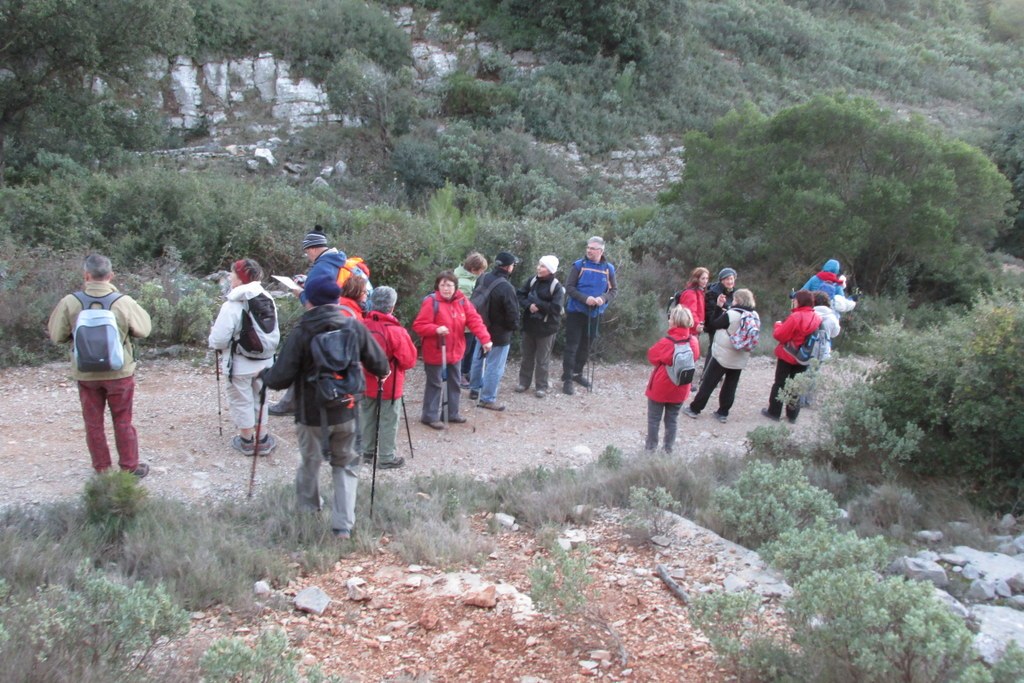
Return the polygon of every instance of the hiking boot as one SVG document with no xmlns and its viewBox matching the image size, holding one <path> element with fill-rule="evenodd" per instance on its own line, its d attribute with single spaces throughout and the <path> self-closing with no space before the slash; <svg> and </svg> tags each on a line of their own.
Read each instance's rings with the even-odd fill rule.
<svg viewBox="0 0 1024 683">
<path fill-rule="evenodd" d="M 538 398 L 545 398 L 546 394 L 546 390 L 542 389 L 539 389 L 535 391 L 535 396 Z"/>
<path fill-rule="evenodd" d="M 332 529 L 332 533 L 335 538 L 339 540 L 349 540 L 351 537 L 351 532 L 347 530 L 336 529 Z"/>
<path fill-rule="evenodd" d="M 585 388 L 590 389 L 592 385 L 590 381 L 583 377 L 582 374 L 574 374 L 572 379 L 576 383 L 580 385 Z"/>
<path fill-rule="evenodd" d="M 469 395 L 469 399 L 472 400 L 476 400 L 478 399 L 480 394 L 479 390 L 470 390 Z"/>
<path fill-rule="evenodd" d="M 794 416 L 787 416 L 787 421 L 791 424 L 795 424 L 797 420 L 798 419 Z"/>
<path fill-rule="evenodd" d="M 681 411 L 685 416 L 695 419 L 699 417 L 699 413 L 695 412 L 688 406 L 684 406 Z"/>
<path fill-rule="evenodd" d="M 255 444 L 254 439 L 246 439 L 237 434 L 231 441 L 232 447 L 239 451 L 244 455 L 249 456 L 253 456 L 255 452 Z M 260 444 L 259 455 L 264 456 L 268 455 L 277 447 L 277 439 L 268 434 L 260 438 Z"/>
<path fill-rule="evenodd" d="M 520 384 L 514 388 L 515 393 L 523 393 L 527 391 L 528 387 L 524 385 Z"/>
<path fill-rule="evenodd" d="M 136 478 L 141 479 L 146 477 L 150 471 L 150 467 L 147 463 L 143 462 L 139 462 L 134 470 L 131 470 L 131 472 Z"/>
<path fill-rule="evenodd" d="M 276 448 L 278 444 L 276 437 L 269 433 L 261 437 L 259 444 L 259 456 L 266 456 L 271 454 Z"/>
<path fill-rule="evenodd" d="M 378 469 L 395 469 L 403 467 L 405 463 L 405 459 L 402 457 L 397 457 L 392 460 L 381 462 L 378 463 Z"/>
<path fill-rule="evenodd" d="M 448 420 L 449 424 L 463 424 L 467 422 L 467 418 L 460 416 L 449 416 Z"/>
<path fill-rule="evenodd" d="M 727 415 L 724 415 L 716 411 L 713 414 L 714 416 L 719 422 L 724 424 L 727 423 L 728 419 Z"/>
<path fill-rule="evenodd" d="M 445 430 L 445 425 L 441 420 L 429 421 L 423 420 L 422 423 L 429 427 L 430 427 L 436 430 Z"/>
<path fill-rule="evenodd" d="M 574 395 L 575 391 L 572 380 L 568 380 L 563 383 L 563 393 L 567 395 Z"/>
<path fill-rule="evenodd" d="M 285 401 L 279 401 L 268 408 L 269 415 L 274 416 L 285 416 L 294 415 L 295 410 L 294 403 L 285 403 Z"/>
<path fill-rule="evenodd" d="M 373 456 L 374 457 L 372 453 L 368 454 L 364 454 L 362 455 L 362 459 L 363 463 L 368 464 L 372 464 L 373 460 Z"/>
<path fill-rule="evenodd" d="M 494 411 L 499 412 L 503 411 L 507 408 L 502 404 L 499 404 L 495 401 L 480 401 L 478 405 L 483 408 Z"/>
<path fill-rule="evenodd" d="M 781 418 L 770 413 L 768 409 L 765 408 L 761 410 L 761 414 L 765 417 L 776 422 L 779 422 Z"/>
</svg>

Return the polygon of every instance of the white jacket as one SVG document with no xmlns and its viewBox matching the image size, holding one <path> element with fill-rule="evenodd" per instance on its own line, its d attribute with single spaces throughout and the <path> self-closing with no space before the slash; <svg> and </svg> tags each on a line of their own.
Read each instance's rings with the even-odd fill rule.
<svg viewBox="0 0 1024 683">
<path fill-rule="evenodd" d="M 711 350 L 712 356 L 723 368 L 744 370 L 752 352 L 737 350 L 732 344 L 730 336 L 736 332 L 739 326 L 741 318 L 745 310 L 736 308 L 730 308 L 726 312 L 729 317 L 729 327 L 715 334 L 713 345 Z"/>
<path fill-rule="evenodd" d="M 251 282 L 234 287 L 228 294 L 211 329 L 208 340 L 208 347 L 226 352 L 241 330 L 242 317 L 244 309 L 244 302 L 261 294 L 267 294 L 260 282 Z M 263 369 L 273 365 L 274 359 L 251 359 L 239 353 L 223 353 L 222 370 L 226 373 L 230 371 L 235 375 L 255 375 Z"/>
<path fill-rule="evenodd" d="M 818 305 L 814 307 L 814 310 L 822 320 L 822 326 L 828 336 L 827 345 L 821 357 L 823 360 L 828 358 L 831 354 L 831 340 L 838 336 L 841 331 L 841 327 L 837 313 L 829 306 Z"/>
</svg>

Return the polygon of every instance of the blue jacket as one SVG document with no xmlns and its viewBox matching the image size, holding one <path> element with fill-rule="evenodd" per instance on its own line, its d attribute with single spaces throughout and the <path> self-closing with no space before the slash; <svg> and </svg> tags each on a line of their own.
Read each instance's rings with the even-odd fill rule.
<svg viewBox="0 0 1024 683">
<path fill-rule="evenodd" d="M 307 281 L 313 279 L 318 276 L 328 275 L 336 279 L 340 270 L 345 265 L 347 258 L 345 253 L 333 248 L 322 253 L 314 262 L 307 273 Z M 304 291 L 300 295 L 300 300 L 303 304 L 307 303 L 306 295 Z"/>
<path fill-rule="evenodd" d="M 582 313 L 587 314 L 591 317 L 597 317 L 601 315 L 614 298 L 617 292 L 614 266 L 602 256 L 601 261 L 597 263 L 592 262 L 585 258 L 581 258 L 575 262 L 565 287 L 568 298 L 566 309 L 568 313 Z M 598 297 L 604 297 L 605 303 L 600 306 L 587 306 L 586 301 L 589 296 Z"/>
</svg>

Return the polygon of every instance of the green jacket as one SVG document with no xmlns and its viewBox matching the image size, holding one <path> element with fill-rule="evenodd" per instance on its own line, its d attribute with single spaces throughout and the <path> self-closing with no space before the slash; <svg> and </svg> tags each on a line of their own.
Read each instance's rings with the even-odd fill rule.
<svg viewBox="0 0 1024 683">
<path fill-rule="evenodd" d="M 474 289 L 478 276 L 470 272 L 461 265 L 455 268 L 454 273 L 458 280 L 458 288 L 467 298 L 470 297 Z"/>
<path fill-rule="evenodd" d="M 121 370 L 104 372 L 80 372 L 72 359 L 72 378 L 76 380 L 102 380 L 119 379 L 133 375 L 135 370 L 134 350 L 129 337 L 142 338 L 148 337 L 152 330 L 150 315 L 132 298 L 126 295 L 116 300 L 110 309 L 116 318 L 124 349 L 124 365 Z M 51 314 L 48 324 L 49 338 L 56 344 L 72 341 L 72 334 L 78 314 L 82 311 L 82 305 L 72 293 L 61 300 Z M 91 281 L 85 284 L 84 290 L 87 295 L 100 298 L 118 289 L 109 282 Z"/>
</svg>

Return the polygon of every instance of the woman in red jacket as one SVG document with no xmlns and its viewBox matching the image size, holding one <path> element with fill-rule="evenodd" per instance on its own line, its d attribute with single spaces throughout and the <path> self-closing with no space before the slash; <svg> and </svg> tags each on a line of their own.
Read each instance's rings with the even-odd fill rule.
<svg viewBox="0 0 1024 683">
<path fill-rule="evenodd" d="M 663 418 L 665 427 L 664 446 L 665 453 L 671 453 L 676 435 L 678 414 L 683 403 L 689 395 L 691 386 L 689 383 L 682 385 L 675 385 L 668 376 L 667 367 L 672 364 L 676 343 L 690 343 L 695 361 L 699 356 L 699 347 L 696 336 L 690 332 L 694 325 L 692 312 L 684 306 L 679 305 L 672 308 L 669 315 L 669 327 L 667 335 L 650 347 L 647 356 L 649 361 L 654 367 L 649 380 L 646 392 L 648 403 L 648 428 L 645 448 L 649 453 L 657 449 L 659 426 Z"/>
<path fill-rule="evenodd" d="M 451 271 L 443 271 L 435 281 L 435 292 L 423 300 L 421 308 L 412 325 L 413 329 L 422 339 L 422 351 L 426 378 L 421 421 L 431 427 L 440 430 L 446 428 L 439 410 L 442 387 L 442 359 L 446 363 L 448 422 L 457 424 L 466 422 L 466 418 L 460 416 L 460 383 L 461 379 L 460 362 L 465 352 L 465 330 L 468 326 L 487 353 L 492 347 L 491 338 L 481 317 L 465 295 L 457 289 L 458 279 Z M 442 344 L 446 351 L 442 355 Z"/>
<path fill-rule="evenodd" d="M 779 395 L 787 381 L 806 370 L 806 366 L 799 364 L 796 360 L 785 348 L 788 343 L 796 347 L 802 345 L 808 336 L 816 331 L 821 324 L 821 319 L 813 308 L 813 294 L 806 290 L 799 290 L 795 296 L 795 307 L 785 321 L 774 323 L 773 338 L 779 342 L 774 351 L 777 360 L 776 371 L 769 401 L 769 407 L 761 410 L 763 416 L 776 421 L 780 420 L 783 407 Z M 791 423 L 795 423 L 800 411 L 798 399 L 787 403 L 785 407 L 787 419 Z"/>
<path fill-rule="evenodd" d="M 691 311 L 694 321 L 691 331 L 691 335 L 698 336 L 704 330 L 705 318 L 705 292 L 710 276 L 709 269 L 699 266 L 692 271 L 685 288 L 680 295 L 678 303 Z"/>
</svg>

